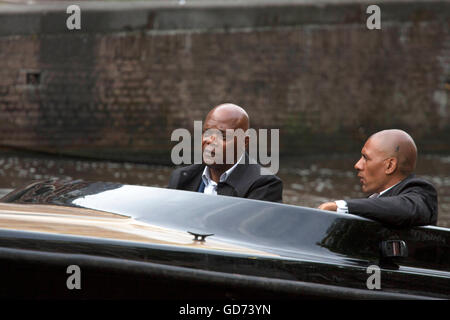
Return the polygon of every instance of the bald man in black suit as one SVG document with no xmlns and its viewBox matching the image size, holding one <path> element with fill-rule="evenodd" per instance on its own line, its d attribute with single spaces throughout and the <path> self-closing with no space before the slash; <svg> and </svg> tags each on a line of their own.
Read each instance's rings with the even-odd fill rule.
<svg viewBox="0 0 450 320">
<path fill-rule="evenodd" d="M 248 145 L 248 138 L 246 138 L 244 147 L 238 151 L 236 139 L 223 140 L 227 130 L 236 130 L 240 129 L 244 132 L 249 129 L 249 116 L 244 109 L 234 104 L 226 103 L 215 107 L 207 115 L 204 123 L 202 139 L 203 163 L 176 169 L 171 175 L 168 188 L 191 191 L 214 195 L 219 195 L 239 197 L 265 201 L 282 202 L 282 192 L 283 186 L 282 182 L 277 176 L 270 173 L 256 163 L 250 163 L 249 156 L 245 150 Z M 234 144 L 234 158 L 232 163 L 226 163 L 227 148 L 228 144 Z M 223 158 L 221 163 L 216 163 L 210 154 L 215 153 L 216 148 L 221 149 Z M 211 129 L 222 132 L 223 136 L 205 135 Z"/>
<path fill-rule="evenodd" d="M 415 177 L 414 173 L 417 156 L 417 148 L 411 136 L 402 130 L 392 129 L 377 132 L 368 139 L 361 152 L 361 157 L 355 165 L 362 187 L 363 192 L 370 194 L 369 198 L 360 199 L 340 200 L 325 203 L 319 206 L 320 209 L 353 214 L 378 221 L 388 225 L 404 227 L 427 225 L 436 225 L 438 214 L 438 205 L 437 192 L 433 185 L 425 180 Z"/>
</svg>

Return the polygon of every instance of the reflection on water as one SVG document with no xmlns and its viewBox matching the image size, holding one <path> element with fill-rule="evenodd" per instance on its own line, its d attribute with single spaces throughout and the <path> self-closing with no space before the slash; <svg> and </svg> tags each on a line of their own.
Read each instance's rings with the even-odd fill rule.
<svg viewBox="0 0 450 320">
<path fill-rule="evenodd" d="M 93 181 L 101 181 L 118 182 L 126 184 L 166 187 L 173 168 L 141 164 L 83 160 L 63 158 L 7 154 L 0 154 L 0 189 L 9 189 L 17 187 L 34 179 L 38 180 L 51 178 L 78 179 Z M 283 180 L 284 186 L 283 198 L 285 203 L 312 207 L 316 207 L 321 203 L 325 201 L 358 197 L 364 197 L 353 166 L 358 156 L 319 156 L 314 157 L 290 159 L 281 161 L 278 176 Z M 439 214 L 438 225 L 444 227 L 450 227 L 450 156 L 421 155 L 417 167 L 417 174 L 433 183 L 438 190 L 439 200 Z"/>
</svg>

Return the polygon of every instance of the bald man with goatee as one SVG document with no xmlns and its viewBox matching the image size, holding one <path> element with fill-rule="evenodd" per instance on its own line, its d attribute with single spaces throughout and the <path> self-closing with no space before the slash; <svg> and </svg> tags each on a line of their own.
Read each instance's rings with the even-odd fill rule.
<svg viewBox="0 0 450 320">
<path fill-rule="evenodd" d="M 438 216 L 438 206 L 437 193 L 433 185 L 422 179 L 415 177 L 414 173 L 417 156 L 417 148 L 411 136 L 402 130 L 392 129 L 378 132 L 372 135 L 367 141 L 361 151 L 361 157 L 354 167 L 358 172 L 363 192 L 367 193 L 370 197 L 362 199 L 339 200 L 322 204 L 319 209 L 348 213 L 375 220 L 388 225 L 404 227 L 427 225 L 436 225 Z"/>
<path fill-rule="evenodd" d="M 234 104 L 228 103 L 217 106 L 208 113 L 203 125 L 202 144 L 202 164 L 196 164 L 177 169 L 171 174 L 168 188 L 205 193 L 205 194 L 230 196 L 277 202 L 282 202 L 282 181 L 276 176 L 272 174 L 261 174 L 265 171 L 259 164 L 250 162 L 248 153 L 246 151 L 249 142 L 248 136 L 240 147 L 236 137 L 228 139 L 227 131 L 235 132 L 240 129 L 245 133 L 249 127 L 249 116 L 243 108 Z M 232 152 L 227 159 L 227 150 Z"/>
</svg>

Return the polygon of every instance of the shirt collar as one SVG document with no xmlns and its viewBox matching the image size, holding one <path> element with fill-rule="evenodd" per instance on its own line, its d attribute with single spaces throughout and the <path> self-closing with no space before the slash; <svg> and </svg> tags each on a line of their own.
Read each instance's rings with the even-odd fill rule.
<svg viewBox="0 0 450 320">
<path fill-rule="evenodd" d="M 244 156 L 244 153 L 243 153 L 238 161 L 230 168 L 221 175 L 219 179 L 219 182 L 223 182 L 227 180 L 227 179 L 231 174 L 237 166 L 239 164 L 240 164 Z M 216 184 L 216 182 L 211 179 L 210 172 L 208 166 L 205 166 L 204 171 L 203 169 L 202 179 L 205 185 L 209 185 L 211 183 Z"/>
<path fill-rule="evenodd" d="M 400 183 L 402 181 L 399 181 L 399 182 L 394 185 L 393 185 L 390 187 L 380 192 L 379 195 L 380 196 L 388 191 Z"/>
</svg>

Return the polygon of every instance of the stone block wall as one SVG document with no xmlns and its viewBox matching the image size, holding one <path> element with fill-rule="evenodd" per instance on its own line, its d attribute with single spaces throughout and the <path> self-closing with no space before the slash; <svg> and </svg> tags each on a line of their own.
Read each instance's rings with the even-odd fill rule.
<svg viewBox="0 0 450 320">
<path fill-rule="evenodd" d="M 450 41 L 449 28 L 450 4 L 437 1 L 381 2 L 382 30 L 368 30 L 365 24 L 367 3 L 358 1 L 341 5 L 331 2 L 306 3 L 298 1 L 283 5 L 275 5 L 269 1 L 258 4 L 230 5 L 200 1 L 182 8 L 175 3 L 163 4 L 136 3 L 104 7 L 88 2 L 81 4 L 82 29 L 78 31 L 66 29 L 65 20 L 68 16 L 63 5 L 19 6 L 0 6 L 0 76 L 0 147 L 12 147 L 63 154 L 155 163 L 170 163 L 171 132 L 178 127 L 193 129 L 193 120 L 201 120 L 212 107 L 225 101 L 243 106 L 250 113 L 252 128 L 280 128 L 280 152 L 282 156 L 335 152 L 359 152 L 362 142 L 373 132 L 387 128 L 401 128 L 410 132 L 422 152 L 448 152 L 450 136 L 448 101 L 450 86 Z"/>
</svg>

